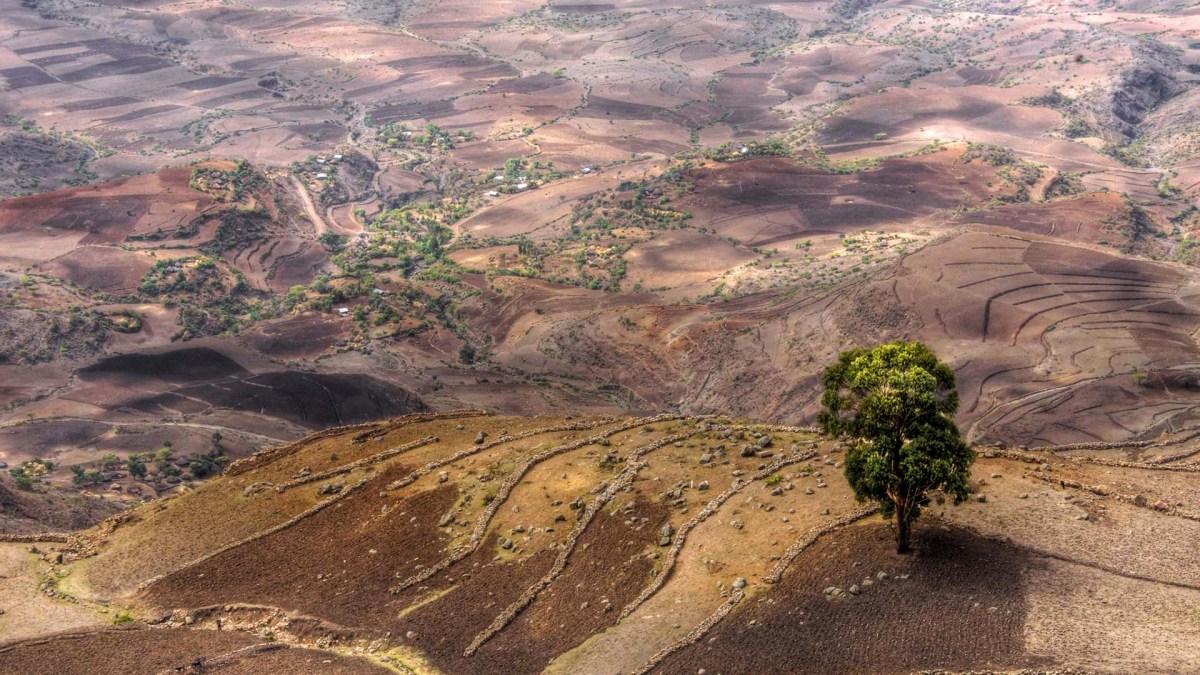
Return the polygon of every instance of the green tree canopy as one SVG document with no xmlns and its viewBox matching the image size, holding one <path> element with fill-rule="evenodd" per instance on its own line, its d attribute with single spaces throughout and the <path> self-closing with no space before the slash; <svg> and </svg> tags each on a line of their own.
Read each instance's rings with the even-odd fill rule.
<svg viewBox="0 0 1200 675">
<path fill-rule="evenodd" d="M 967 497 L 970 466 L 975 455 L 962 440 L 953 419 L 959 405 L 953 371 L 922 343 L 898 341 L 868 349 L 853 349 L 842 353 L 837 362 L 826 369 L 823 379 L 825 389 L 819 423 L 826 433 L 847 439 L 851 444 L 845 459 L 845 475 L 859 501 L 877 501 L 885 517 L 894 517 L 898 552 L 909 551 L 911 524 L 929 501 L 928 492 L 939 490 L 954 498 L 956 503 Z"/>
</svg>

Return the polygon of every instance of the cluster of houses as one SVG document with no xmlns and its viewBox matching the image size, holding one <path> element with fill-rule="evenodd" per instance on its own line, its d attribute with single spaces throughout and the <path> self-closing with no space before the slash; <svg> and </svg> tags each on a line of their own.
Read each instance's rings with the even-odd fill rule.
<svg viewBox="0 0 1200 675">
<path fill-rule="evenodd" d="M 349 317 L 351 313 L 351 309 L 343 306 L 335 309 L 335 310 L 339 317 Z M 377 296 L 385 296 L 389 294 L 388 290 L 380 288 L 374 288 L 371 293 Z"/>
<path fill-rule="evenodd" d="M 515 180 L 519 181 L 513 187 L 516 192 L 524 191 L 530 187 L 530 180 L 528 176 L 520 176 Z M 503 174 L 497 174 L 492 178 L 493 182 L 504 183 L 507 177 Z M 487 192 L 488 197 L 497 197 L 501 195 L 500 191 L 494 189 Z M 590 166 L 584 166 L 581 170 L 581 174 L 590 174 L 594 169 Z"/>
<path fill-rule="evenodd" d="M 324 155 L 320 155 L 315 158 L 315 162 L 320 165 L 331 165 L 336 164 L 343 159 L 343 154 L 335 154 L 330 157 Z M 326 180 L 330 175 L 326 172 L 319 172 L 315 174 L 315 178 L 319 180 Z"/>
</svg>

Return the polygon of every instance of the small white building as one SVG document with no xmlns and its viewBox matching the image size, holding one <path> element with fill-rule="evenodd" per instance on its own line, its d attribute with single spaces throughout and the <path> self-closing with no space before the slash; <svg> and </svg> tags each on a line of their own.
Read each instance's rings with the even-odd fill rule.
<svg viewBox="0 0 1200 675">
<path fill-rule="evenodd" d="M 328 178 L 328 174 L 323 172 L 321 173 L 317 173 L 316 176 L 317 179 L 326 179 Z"/>
<path fill-rule="evenodd" d="M 749 153 L 749 148 L 747 147 L 743 147 L 740 149 L 740 153 L 744 155 Z"/>
<path fill-rule="evenodd" d="M 586 166 L 581 169 L 582 174 L 587 174 L 591 173 L 592 169 L 590 166 Z"/>
<path fill-rule="evenodd" d="M 336 311 L 340 316 L 344 317 L 349 315 L 350 311 L 347 307 L 339 307 Z"/>
<path fill-rule="evenodd" d="M 317 157 L 315 161 L 319 164 L 325 164 L 327 160 L 323 157 Z"/>
<path fill-rule="evenodd" d="M 499 192 L 494 190 L 492 190 L 487 193 L 489 197 L 497 197 L 499 196 Z"/>
<path fill-rule="evenodd" d="M 341 154 L 334 154 L 333 157 L 334 160 L 339 160 L 339 161 L 343 159 L 343 155 Z"/>
<path fill-rule="evenodd" d="M 530 185 L 526 182 L 522 182 L 518 184 L 517 183 L 516 188 L 518 190 L 524 190 Z"/>
<path fill-rule="evenodd" d="M 492 181 L 504 181 L 506 177 L 502 174 L 498 174 L 493 177 Z"/>
</svg>

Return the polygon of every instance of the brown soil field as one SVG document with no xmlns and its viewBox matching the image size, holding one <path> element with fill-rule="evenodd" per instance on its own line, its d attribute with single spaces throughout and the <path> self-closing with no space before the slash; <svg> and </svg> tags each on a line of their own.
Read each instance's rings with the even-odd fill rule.
<svg viewBox="0 0 1200 675">
<path fill-rule="evenodd" d="M 289 438 L 321 424 L 398 411 L 372 404 L 347 415 L 317 403 L 308 390 L 368 373 L 389 387 L 414 391 L 433 407 L 482 406 L 508 411 L 656 409 L 668 406 L 792 422 L 811 420 L 814 378 L 822 359 L 850 343 L 916 334 L 942 341 L 978 398 L 996 390 L 1006 416 L 982 403 L 963 419 L 983 434 L 1029 443 L 1139 436 L 1184 422 L 1189 404 L 1157 384 L 1132 390 L 1113 380 L 1124 368 L 1177 368 L 1191 347 L 1185 330 L 1143 323 L 1131 338 L 1106 339 L 1076 359 L 1074 341 L 1114 333 L 1108 324 L 1056 322 L 1066 311 L 1025 296 L 1009 298 L 1039 312 L 1006 357 L 979 353 L 961 330 L 942 337 L 908 295 L 879 305 L 894 272 L 883 268 L 951 228 L 1009 232 L 1187 261 L 1190 226 L 1180 217 L 1195 186 L 1187 130 L 1193 59 L 1187 17 L 1100 9 L 1087 21 L 1035 6 L 1005 16 L 926 8 L 938 17 L 906 22 L 883 9 L 776 4 L 741 7 L 680 7 L 658 2 L 481 7 L 420 2 L 398 8 L 363 0 L 333 10 L 314 3 L 229 8 L 207 1 L 184 6 L 97 4 L 85 20 L 56 0 L 14 9 L 0 53 L 6 128 L 39 147 L 89 147 L 93 156 L 79 186 L 60 189 L 60 158 L 38 159 L 36 194 L 0 203 L 0 242 L 15 279 L 29 270 L 77 287 L 81 304 L 148 306 L 141 332 L 110 335 L 100 352 L 78 357 L 51 344 L 38 355 L 69 354 L 75 365 L 163 346 L 194 319 L 181 309 L 198 297 L 143 297 L 140 283 L 154 262 L 206 254 L 247 287 L 254 308 L 221 334 L 301 375 L 267 376 L 267 368 L 227 392 L 195 381 L 187 392 L 122 382 L 79 387 L 60 371 L 12 390 L 19 405 L 5 415 L 111 417 L 121 404 L 142 423 L 161 415 L 234 419 L 249 433 Z M 384 270 L 393 291 L 413 286 L 423 294 L 398 313 L 446 295 L 462 313 L 454 326 L 416 316 L 360 327 L 309 311 L 280 317 L 274 304 L 289 290 L 344 272 L 321 233 L 378 235 L 357 212 L 461 199 L 468 212 L 448 222 L 465 248 L 452 241 L 449 260 L 492 271 L 482 251 L 511 249 L 519 237 L 566 248 L 580 203 L 670 170 L 676 153 L 692 167 L 670 206 L 690 215 L 685 227 L 621 249 L 619 294 L 587 292 L 551 279 L 468 279 L 456 287 L 423 278 L 422 267 Z M 1006 181 L 1012 168 L 924 147 L 951 140 L 994 144 L 1045 166 L 1023 199 Z M 353 194 L 323 214 L 305 207 L 326 193 L 296 166 L 336 153 L 367 159 L 379 172 L 348 177 L 344 165 L 332 173 Z M 193 167 L 231 170 L 248 158 L 265 181 L 237 204 L 189 185 Z M 526 191 L 484 198 L 478 182 L 518 158 L 559 174 Z M 1180 317 L 1171 307 L 1133 308 L 1077 291 L 1069 302 L 1134 323 L 1138 313 Z M 757 148 L 770 141 L 784 157 L 710 162 L 702 158 L 724 140 Z M 1050 399 L 1006 386 L 1041 367 L 1035 379 L 1093 391 Z M 262 232 L 218 234 L 231 209 L 266 209 Z M 1159 235 L 1127 232 L 1121 222 L 1125 196 L 1146 208 Z M 842 243 L 866 230 L 898 237 L 882 251 Z M 394 123 L 419 136 L 430 122 L 450 133 L 447 144 L 420 144 Z M 542 277 L 572 275 L 569 249 L 543 267 Z M 1153 25 L 1157 42 L 1181 50 L 1174 58 L 1130 33 Z M 1122 147 L 1129 124 L 1146 128 L 1146 150 Z M 959 318 L 976 311 L 962 293 L 944 296 Z M 1057 172 L 1070 172 L 1065 196 L 1044 196 Z M 33 312 L 60 301 L 30 294 L 20 301 Z M 1014 310 L 1002 303 L 983 345 Z M 283 376 L 279 397 L 255 391 Z M 1124 401 L 1097 413 L 1093 401 Z M 1062 423 L 1037 421 L 1039 407 Z"/>
<path fill-rule="evenodd" d="M 863 525 L 827 539 L 805 552 L 804 562 L 762 597 L 754 598 L 730 614 L 701 642 L 671 656 L 654 672 L 673 673 L 767 671 L 787 662 L 789 667 L 813 673 L 908 673 L 929 670 L 1007 670 L 1039 665 L 1023 656 L 1022 631 L 1027 612 L 1023 578 L 1038 562 L 1016 549 L 955 529 L 923 528 L 916 556 L 896 556 L 892 533 L 877 525 Z M 847 588 L 871 577 L 874 582 L 859 595 L 830 599 L 822 591 L 830 586 Z M 883 581 L 875 576 L 881 571 L 887 575 Z"/>
<path fill-rule="evenodd" d="M 816 235 L 843 233 L 854 229 L 871 228 L 902 221 L 912 221 L 937 211 L 980 203 L 990 191 L 984 184 L 989 178 L 990 168 L 980 162 L 960 163 L 957 152 L 944 152 L 922 157 L 885 161 L 878 169 L 858 174 L 837 175 L 778 159 L 751 160 L 696 172 L 697 191 L 681 202 L 695 216 L 697 226 L 705 226 L 722 235 L 735 237 L 749 246 L 770 246 Z"/>
<path fill-rule="evenodd" d="M 10 672 L 35 673 L 82 673 L 127 671 L 131 669 L 142 672 L 202 672 L 214 667 L 223 672 L 246 673 L 271 673 L 316 671 L 349 675 L 389 672 L 367 660 L 266 642 L 249 635 L 230 632 L 151 629 L 101 630 L 42 638 L 0 646 L 0 666 Z"/>
<path fill-rule="evenodd" d="M 988 212 L 961 216 L 961 220 L 970 224 L 992 225 L 1030 234 L 1061 238 L 1080 243 L 1121 245 L 1129 243 L 1129 236 L 1111 224 L 1119 221 L 1124 212 L 1124 203 L 1118 195 L 1112 193 L 1096 192 L 1078 197 L 1034 205 L 1018 205 L 1001 207 Z"/>
<path fill-rule="evenodd" d="M 0 234 L 10 236 L 23 231 L 27 236 L 53 238 L 59 236 L 76 237 L 77 244 L 111 244 L 123 241 L 130 235 L 143 235 L 157 231 L 170 232 L 179 228 L 212 205 L 211 197 L 188 187 L 190 169 L 169 169 L 160 172 L 118 181 L 104 185 L 76 188 L 29 197 L 6 200 L 0 206 Z"/>
<path fill-rule="evenodd" d="M 187 413 L 203 412 L 209 408 L 243 410 L 305 426 L 323 428 L 425 409 L 419 398 L 404 390 L 374 378 L 281 371 L 251 372 L 225 353 L 211 348 L 192 347 L 149 353 L 122 355 L 104 359 L 79 371 L 83 380 L 92 386 L 92 397 L 99 393 L 96 389 L 104 387 L 112 398 L 90 399 L 97 404 L 149 413 L 177 408 Z"/>
<path fill-rule="evenodd" d="M 722 275 L 755 258 L 751 255 L 714 235 L 698 235 L 690 233 L 670 233 L 634 247 L 627 256 L 629 267 L 627 274 L 629 278 L 646 286 L 660 285 L 674 287 L 684 287 L 699 294 L 705 294 L 711 291 Z"/>
<path fill-rule="evenodd" d="M 73 644 L 97 653 L 99 668 L 192 669 L 186 650 L 232 672 L 695 672 L 882 672 L 1035 669 L 1174 673 L 1198 670 L 1194 559 L 1200 341 L 1200 118 L 1200 21 L 1186 4 L 1128 2 L 674 3 L 663 0 L 228 2 L 7 1 L 0 13 L 0 462 L 49 461 L 56 467 L 23 491 L 0 481 L 0 534 L 51 532 L 12 557 L 16 591 L 0 598 L 0 668 L 86 669 Z M 930 510 L 919 556 L 895 560 L 838 475 L 838 447 L 803 431 L 735 423 L 806 425 L 817 419 L 823 369 L 843 350 L 903 338 L 925 341 L 956 371 L 965 437 L 988 451 L 971 486 L 987 500 Z M 824 586 L 862 581 L 863 564 L 896 572 L 853 598 L 826 600 Z M 136 629 L 47 637 L 108 624 L 128 611 Z M 764 432 L 776 436 L 765 457 L 740 453 Z M 43 609 L 46 620 L 12 628 L 21 606 Z M 680 419 L 630 419 L 665 410 Z"/>
<path fill-rule="evenodd" d="M 77 248 L 65 255 L 38 266 L 39 271 L 67 280 L 81 287 L 118 294 L 136 291 L 143 277 L 152 265 L 152 261 L 147 255 L 103 247 L 88 247 Z"/>
<path fill-rule="evenodd" d="M 277 664 L 339 664 L 348 652 L 419 672 L 768 672 L 787 667 L 812 672 L 992 671 L 1084 668 L 1096 672 L 1185 672 L 1195 661 L 1200 625 L 1182 608 L 1195 603 L 1200 574 L 1185 550 L 1195 538 L 1193 467 L 1148 464 L 1057 448 L 1018 453 L 980 446 L 971 500 L 957 507 L 932 503 L 916 529 L 916 553 L 898 556 L 889 527 L 854 502 L 840 474 L 840 446 L 804 430 L 746 424 L 722 418 L 527 418 L 458 413 L 412 416 L 324 433 L 240 463 L 194 491 L 139 507 L 64 544 L 38 544 L 59 580 L 50 598 L 29 586 L 11 585 L 12 598 L 33 594 L 52 607 L 73 596 L 82 615 L 52 614 L 35 639 L 0 647 L 0 663 L 31 663 L 40 658 L 75 669 L 73 640 L 87 640 L 98 664 L 135 654 L 148 663 L 171 654 L 214 659 L 236 647 L 269 642 L 285 651 L 255 653 L 247 672 L 282 672 Z M 55 625 L 88 626 L 88 613 L 120 607 L 153 627 L 55 637 Z M 1172 644 L 1144 638 L 1160 625 Z M 1091 616 L 1111 617 L 1102 628 Z"/>
<path fill-rule="evenodd" d="M 247 343 L 259 352 L 270 357 L 282 359 L 292 359 L 315 358 L 331 348 L 344 336 L 346 329 L 345 322 L 322 314 L 314 313 L 262 324 L 244 337 Z"/>
</svg>

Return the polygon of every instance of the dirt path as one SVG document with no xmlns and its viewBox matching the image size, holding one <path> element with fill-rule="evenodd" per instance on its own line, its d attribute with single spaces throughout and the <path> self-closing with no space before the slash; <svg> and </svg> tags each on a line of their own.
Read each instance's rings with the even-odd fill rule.
<svg viewBox="0 0 1200 675">
<path fill-rule="evenodd" d="M 118 426 L 127 427 L 185 427 L 217 431 L 227 435 L 241 436 L 250 439 L 269 445 L 277 445 L 290 442 L 295 439 L 284 439 L 218 425 L 187 422 L 159 421 L 122 421 Z M 62 422 L 96 422 L 97 420 L 81 417 L 49 417 L 36 419 L 35 423 Z M 0 423 L 0 429 L 31 424 L 26 420 L 18 420 L 13 422 Z M 103 421 L 101 423 L 117 425 Z"/>
<path fill-rule="evenodd" d="M 297 177 L 293 175 L 291 178 L 293 184 L 304 206 L 307 215 L 314 225 L 316 232 L 316 236 L 319 237 L 331 229 L 316 208 L 307 189 Z"/>
</svg>

